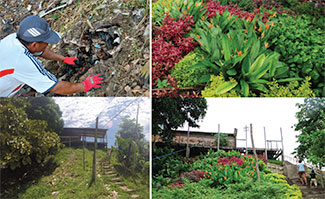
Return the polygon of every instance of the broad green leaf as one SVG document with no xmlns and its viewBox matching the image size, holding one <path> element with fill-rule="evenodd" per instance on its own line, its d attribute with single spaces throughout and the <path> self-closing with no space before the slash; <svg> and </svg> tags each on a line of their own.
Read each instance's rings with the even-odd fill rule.
<svg viewBox="0 0 325 199">
<path fill-rule="evenodd" d="M 247 97 L 248 97 L 249 93 L 249 87 L 248 83 L 243 80 L 240 81 L 241 89 L 241 90 L 244 96 Z"/>
<path fill-rule="evenodd" d="M 236 82 L 232 82 L 228 81 L 226 82 L 225 82 L 218 86 L 215 92 L 216 95 L 220 95 L 225 93 L 237 86 L 238 83 Z"/>
<path fill-rule="evenodd" d="M 264 62 L 266 58 L 264 54 L 261 54 L 249 68 L 249 73 L 250 75 L 255 72 L 259 70 L 260 70 L 260 69 L 263 65 Z"/>
</svg>

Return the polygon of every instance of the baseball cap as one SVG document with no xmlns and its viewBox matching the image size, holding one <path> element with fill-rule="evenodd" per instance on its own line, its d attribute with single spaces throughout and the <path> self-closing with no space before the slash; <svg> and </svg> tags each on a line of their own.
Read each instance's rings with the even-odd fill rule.
<svg viewBox="0 0 325 199">
<path fill-rule="evenodd" d="M 28 16 L 22 20 L 19 26 L 19 28 L 17 32 L 17 37 L 25 41 L 30 42 L 43 42 L 51 44 L 55 44 L 58 43 L 61 38 L 61 36 L 58 32 L 51 30 L 48 23 L 43 19 L 37 16 Z"/>
</svg>

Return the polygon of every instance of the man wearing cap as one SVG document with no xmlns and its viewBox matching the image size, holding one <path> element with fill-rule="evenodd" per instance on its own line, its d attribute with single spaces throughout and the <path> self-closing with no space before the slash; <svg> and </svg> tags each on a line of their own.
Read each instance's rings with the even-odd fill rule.
<svg viewBox="0 0 325 199">
<path fill-rule="evenodd" d="M 43 19 L 37 16 L 27 16 L 20 24 L 17 32 L 9 35 L 0 41 L 0 97 L 9 97 L 13 96 L 26 84 L 33 88 L 38 92 L 45 94 L 48 92 L 65 95 L 81 92 L 86 92 L 95 87 L 101 87 L 97 84 L 103 83 L 102 78 L 98 75 L 86 77 L 88 78 L 81 83 L 73 83 L 65 81 L 60 81 L 53 75 L 43 68 L 42 65 L 35 56 L 40 56 L 46 59 L 52 60 L 61 61 L 70 65 L 75 65 L 76 58 L 72 57 L 65 57 L 54 52 L 47 48 L 48 44 L 57 44 L 61 38 L 60 34 L 50 29 L 49 24 Z"/>
</svg>

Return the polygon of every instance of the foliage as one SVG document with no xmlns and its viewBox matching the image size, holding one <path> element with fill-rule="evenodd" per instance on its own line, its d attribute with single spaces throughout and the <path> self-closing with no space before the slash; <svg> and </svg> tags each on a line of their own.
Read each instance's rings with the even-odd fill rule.
<svg viewBox="0 0 325 199">
<path fill-rule="evenodd" d="M 325 50 L 323 46 L 325 42 L 325 38 L 323 35 L 323 30 L 312 25 L 311 23 L 312 19 L 310 16 L 302 15 L 298 16 L 295 18 L 286 14 L 282 14 L 277 17 L 278 22 L 275 25 L 270 37 L 272 44 L 271 48 L 281 54 L 280 60 L 286 63 L 290 67 L 289 72 L 289 77 L 304 77 L 311 76 L 312 89 L 317 96 L 325 96 L 324 83 L 325 73 L 323 69 L 325 61 Z"/>
<path fill-rule="evenodd" d="M 27 103 L 28 103 L 25 110 L 29 119 L 36 120 L 42 120 L 47 121 L 48 126 L 46 131 L 55 132 L 59 134 L 63 131 L 64 122 L 62 118 L 62 113 L 59 106 L 55 103 L 54 99 L 46 97 L 37 97 L 35 98 L 26 98 Z"/>
<path fill-rule="evenodd" d="M 193 182 L 198 182 L 203 178 L 205 178 L 205 174 L 204 171 L 195 170 L 191 170 L 193 171 L 186 172 L 181 175 L 182 178 L 185 178 Z"/>
<path fill-rule="evenodd" d="M 318 3 L 311 1 L 306 2 L 301 2 L 297 0 L 281 0 L 280 2 L 285 6 L 289 8 L 298 14 L 307 14 L 315 17 L 319 17 L 323 15 L 324 3 L 322 2 L 318 2 Z"/>
<path fill-rule="evenodd" d="M 298 123 L 295 126 L 295 131 L 301 131 L 301 134 L 297 136 L 298 138 L 299 146 L 296 148 L 294 153 L 301 159 L 305 158 L 309 161 L 316 165 L 320 165 L 320 168 L 324 166 L 325 162 L 324 153 L 324 147 L 325 133 L 324 129 L 325 125 L 325 98 L 306 98 L 303 104 L 296 104 L 299 110 L 296 114 L 296 118 L 298 119 Z"/>
<path fill-rule="evenodd" d="M 199 70 L 201 69 L 195 70 L 187 70 L 189 67 L 194 65 L 198 63 L 201 59 L 203 55 L 203 54 L 200 49 L 201 48 L 196 48 L 188 54 L 182 59 L 177 63 L 176 63 L 174 67 L 171 71 L 171 76 L 175 77 L 177 81 L 177 86 L 182 87 L 187 87 L 196 86 L 199 82 L 199 76 L 200 78 L 203 74 L 204 70 Z M 188 72 L 183 72 L 186 71 Z"/>
<path fill-rule="evenodd" d="M 118 192 L 120 198 L 131 198 L 132 194 L 138 194 L 142 198 L 149 198 L 149 185 L 141 178 L 142 174 L 138 177 L 120 176 L 122 183 L 137 191 L 131 194 L 121 189 L 119 186 L 114 184 L 109 176 L 104 171 L 101 166 L 103 161 L 107 157 L 107 153 L 102 150 L 97 150 L 96 152 L 99 162 L 97 170 L 96 186 L 88 186 L 91 179 L 92 168 L 93 150 L 89 150 L 85 148 L 85 169 L 83 169 L 83 150 L 66 147 L 56 155 L 54 160 L 57 164 L 57 166 L 53 168 L 46 168 L 46 173 L 36 174 L 39 175 L 36 179 L 31 180 L 27 183 L 15 183 L 13 187 L 9 189 L 2 187 L 5 191 L 1 198 L 47 199 L 55 199 L 60 198 L 64 199 L 79 198 L 102 198 L 113 197 L 112 191 Z M 31 175 L 29 171 L 27 175 Z M 9 181 L 10 179 L 5 179 Z"/>
<path fill-rule="evenodd" d="M 187 172 L 189 171 L 190 165 L 186 162 L 184 161 L 182 157 L 176 154 L 171 154 L 171 155 L 159 158 L 160 159 L 153 159 L 152 164 L 152 168 L 153 178 L 155 181 L 154 186 L 158 187 L 161 186 L 165 186 L 171 183 L 171 179 L 175 179 L 177 177 L 182 173 Z M 174 149 L 167 147 L 154 147 L 153 150 L 153 156 L 154 158 L 162 156 L 168 154 L 173 153 Z M 166 178 L 168 179 L 163 179 Z"/>
<path fill-rule="evenodd" d="M 311 87 L 310 89 L 311 83 L 309 83 L 310 79 L 310 77 L 306 77 L 305 81 L 302 83 L 297 82 L 299 81 L 293 81 L 286 85 L 279 85 L 276 80 L 272 82 L 267 83 L 268 87 L 268 89 L 265 93 L 261 93 L 260 97 L 315 97 L 315 95 L 311 89 Z"/>
<path fill-rule="evenodd" d="M 235 183 L 244 182 L 247 178 L 251 178 L 255 180 L 257 179 L 255 161 L 253 157 L 249 155 L 250 156 L 242 156 L 238 151 L 233 151 L 226 153 L 215 153 L 212 157 L 214 158 L 209 157 L 212 155 L 197 161 L 192 164 L 192 170 L 201 170 L 205 172 L 205 177 L 212 180 L 214 186 L 223 185 L 223 186 L 228 184 Z M 261 174 L 265 171 L 266 167 L 265 163 L 263 161 L 259 161 L 258 163 Z M 260 176 L 263 178 L 263 175 Z"/>
<path fill-rule="evenodd" d="M 174 78 L 169 75 L 169 71 L 173 68 L 175 63 L 182 59 L 186 54 L 193 50 L 196 44 L 192 37 L 185 37 L 185 34 L 190 31 L 192 26 L 194 22 L 192 18 L 185 15 L 176 19 L 172 17 L 167 13 L 160 27 L 154 29 L 154 38 L 152 42 L 152 83 L 154 87 L 158 84 L 158 80 L 162 81 L 167 80 L 168 86 L 173 88 L 163 89 L 163 91 L 158 91 L 153 93 L 154 95 L 159 96 L 163 96 L 168 94 L 169 92 L 171 96 L 177 96 L 176 90 L 177 92 L 176 86 L 177 82 Z M 159 86 L 163 86 L 161 83 Z"/>
<path fill-rule="evenodd" d="M 222 94 L 217 94 L 215 93 L 220 93 L 220 89 L 221 89 L 224 87 L 222 86 L 228 83 L 225 81 L 223 76 L 221 72 L 221 74 L 217 76 L 213 75 L 211 75 L 210 80 L 211 81 L 207 84 L 202 92 L 202 97 L 240 97 L 240 93 L 237 92 L 233 89 L 229 90 Z"/>
<path fill-rule="evenodd" d="M 282 161 L 278 160 L 268 159 L 268 161 L 267 159 L 268 163 L 276 164 L 282 166 Z"/>
<path fill-rule="evenodd" d="M 220 1 L 216 1 L 210 0 L 209 2 L 208 0 L 206 7 L 207 9 L 206 14 L 208 18 L 212 18 L 217 16 L 218 14 L 221 15 L 227 10 L 230 14 L 230 15 L 234 15 L 241 19 L 250 20 L 251 20 L 259 15 L 259 9 L 254 10 L 254 13 L 250 13 L 245 11 L 243 11 L 237 8 L 238 7 L 234 5 L 228 6 L 229 5 L 224 5 L 224 6 L 219 3 L 221 3 Z M 267 13 L 263 13 L 261 21 L 265 24 L 268 20 L 268 15 Z"/>
<path fill-rule="evenodd" d="M 297 199 L 301 199 L 302 195 L 298 187 L 294 185 L 290 187 L 284 179 L 283 181 L 284 176 L 277 174 L 266 174 L 262 181 L 259 183 L 252 179 L 245 177 L 242 182 L 238 183 L 233 183 L 227 184 L 221 190 L 220 187 L 215 187 L 212 179 L 202 178 L 198 181 L 191 181 L 183 177 L 183 182 L 179 182 L 173 183 L 168 186 L 158 189 L 154 187 L 153 188 L 152 198 L 196 198 L 227 199 L 237 199 L 256 198 L 271 199 L 275 198 L 284 199 L 288 198 Z M 230 154 L 222 152 L 223 155 Z M 210 174 L 204 174 L 206 176 Z"/>
<path fill-rule="evenodd" d="M 26 165 L 37 164 L 45 165 L 50 160 L 54 158 L 61 146 L 59 137 L 56 133 L 47 131 L 47 125 L 46 121 L 28 119 L 27 115 L 24 109 L 27 105 L 22 101 L 19 103 L 25 105 L 21 108 L 17 107 L 11 99 L 4 99 L 0 99 L 0 137 L 1 165 L 2 168 L 9 168 L 12 170 Z"/>
<path fill-rule="evenodd" d="M 162 139 L 169 140 L 169 142 L 172 138 L 171 130 L 176 129 L 179 127 L 183 126 L 185 122 L 188 122 L 190 127 L 199 127 L 197 123 L 199 120 L 205 116 L 207 108 L 207 101 L 202 98 L 152 98 L 152 133 L 154 135 L 160 135 Z"/>
<path fill-rule="evenodd" d="M 144 140 L 144 136 L 141 132 L 143 131 L 143 127 L 136 123 L 135 119 L 130 119 L 126 117 L 122 119 L 120 126 L 119 124 L 119 129 L 116 135 L 116 140 L 118 159 L 123 165 L 124 169 L 128 171 L 134 175 L 136 170 L 143 170 L 145 174 L 147 171 L 145 168 L 146 162 L 150 161 L 149 160 L 149 146 L 148 141 Z"/>
<path fill-rule="evenodd" d="M 203 1 L 195 0 L 177 0 L 175 1 L 162 1 L 155 3 L 152 9 L 153 10 L 152 15 L 152 20 L 154 24 L 161 25 L 161 22 L 166 13 L 168 13 L 174 18 L 185 16 L 191 16 L 194 21 L 196 21 L 204 15 L 205 11 L 205 9 L 203 9 L 203 5 L 204 5 Z"/>
<path fill-rule="evenodd" d="M 166 187 L 159 189 L 153 188 L 152 199 L 169 198 L 190 199 L 199 199 L 208 198 L 212 199 L 221 198 L 222 196 L 219 190 L 217 189 L 212 188 L 209 186 L 210 182 L 209 180 L 201 180 L 200 182 L 196 183 L 190 183 L 188 179 L 187 181 L 185 178 L 184 182 L 184 186 L 183 184 L 180 189 L 178 188 L 171 189 Z"/>
<path fill-rule="evenodd" d="M 251 92 L 259 94 L 267 91 L 266 84 L 273 78 L 278 79 L 278 82 L 288 82 L 302 79 L 298 77 L 294 78 L 288 78 L 286 73 L 289 68 L 279 61 L 279 54 L 267 49 L 269 46 L 267 40 L 272 30 L 274 22 L 262 23 L 257 16 L 252 21 L 241 19 L 234 17 L 226 10 L 222 15 L 217 14 L 210 22 L 202 21 L 196 24 L 195 31 L 192 35 L 197 34 L 195 38 L 202 48 L 208 55 L 197 64 L 189 68 L 189 70 L 197 68 L 216 71 L 211 75 L 222 74 L 226 81 L 218 86 L 214 95 L 221 95 L 233 89 L 245 96 L 249 96 Z M 201 77 L 202 81 L 210 81 L 210 75 L 206 75 Z"/>
<path fill-rule="evenodd" d="M 220 143 L 219 143 L 221 147 L 226 147 L 228 146 L 230 142 L 227 138 L 228 138 L 228 135 L 225 133 L 220 133 L 220 138 L 219 136 L 220 140 L 219 139 Z M 218 134 L 217 132 L 214 136 L 216 140 L 215 141 L 217 147 L 218 144 Z"/>
</svg>

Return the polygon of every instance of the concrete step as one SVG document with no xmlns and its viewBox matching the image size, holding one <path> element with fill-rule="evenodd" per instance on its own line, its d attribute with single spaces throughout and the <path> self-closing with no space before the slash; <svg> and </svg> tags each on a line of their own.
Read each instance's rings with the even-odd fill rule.
<svg viewBox="0 0 325 199">
<path fill-rule="evenodd" d="M 114 177 L 116 178 L 111 178 L 112 181 L 120 181 L 122 180 L 118 177 Z"/>
<path fill-rule="evenodd" d="M 120 186 L 121 189 L 127 192 L 133 192 L 136 190 L 132 189 L 131 189 L 126 186 Z"/>
<path fill-rule="evenodd" d="M 323 194 L 313 194 L 311 195 L 304 195 L 303 198 L 306 199 L 325 199 L 325 195 Z"/>
</svg>

